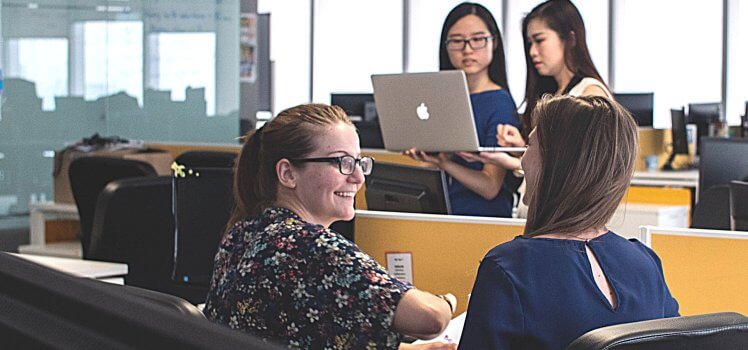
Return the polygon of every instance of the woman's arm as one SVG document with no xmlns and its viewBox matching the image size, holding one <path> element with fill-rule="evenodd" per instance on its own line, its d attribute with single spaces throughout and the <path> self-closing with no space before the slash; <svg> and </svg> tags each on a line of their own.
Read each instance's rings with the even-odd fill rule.
<svg viewBox="0 0 748 350">
<path fill-rule="evenodd" d="M 485 164 L 482 170 L 477 170 L 466 167 L 451 160 L 451 153 L 446 153 L 440 152 L 437 156 L 430 155 L 425 152 L 416 150 L 409 150 L 404 153 L 416 160 L 430 163 L 444 170 L 456 180 L 463 184 L 467 188 L 487 200 L 490 200 L 496 197 L 501 189 L 506 170 L 498 166 L 491 164 Z"/>
<path fill-rule="evenodd" d="M 406 292 L 400 300 L 395 311 L 393 327 L 398 332 L 422 339 L 431 339 L 442 333 L 451 319 L 452 311 L 448 302 L 432 294 L 413 288 Z"/>
</svg>

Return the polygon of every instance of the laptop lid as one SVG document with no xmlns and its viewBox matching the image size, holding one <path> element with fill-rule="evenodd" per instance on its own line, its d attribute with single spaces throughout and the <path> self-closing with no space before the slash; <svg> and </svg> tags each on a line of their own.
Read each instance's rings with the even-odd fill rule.
<svg viewBox="0 0 748 350">
<path fill-rule="evenodd" d="M 384 144 L 387 150 L 399 152 L 412 148 L 430 152 L 445 151 L 521 151 L 525 148 L 507 149 L 494 147 L 480 148 L 469 93 L 464 72 L 459 70 L 437 72 L 372 75 L 375 101 L 379 117 Z"/>
</svg>

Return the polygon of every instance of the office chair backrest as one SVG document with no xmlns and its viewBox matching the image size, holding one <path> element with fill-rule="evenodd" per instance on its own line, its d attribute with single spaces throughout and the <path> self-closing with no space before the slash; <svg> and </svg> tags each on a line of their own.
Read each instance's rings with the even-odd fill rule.
<svg viewBox="0 0 748 350">
<path fill-rule="evenodd" d="M 186 300 L 176 296 L 148 289 L 126 285 L 109 284 L 105 286 L 115 292 L 125 294 L 132 297 L 147 301 L 153 304 L 188 317 L 194 317 L 200 319 L 205 319 L 205 316 L 199 308 Z"/>
<path fill-rule="evenodd" d="M 232 168 L 239 153 L 212 151 L 189 151 L 183 153 L 177 157 L 175 161 L 180 165 L 184 165 L 189 168 L 202 167 Z"/>
<path fill-rule="evenodd" d="M 81 228 L 81 242 L 84 258 L 88 258 L 88 254 L 92 227 L 97 198 L 102 189 L 111 181 L 125 178 L 147 176 L 157 176 L 154 168 L 146 162 L 134 160 L 93 156 L 76 159 L 70 163 L 69 174 L 71 188 L 78 210 Z"/>
<path fill-rule="evenodd" d="M 732 181 L 730 185 L 730 206 L 731 226 L 732 230 L 741 231 L 748 231 L 748 182 L 738 181 Z"/>
<path fill-rule="evenodd" d="M 728 185 L 717 185 L 710 188 L 702 193 L 694 209 L 693 218 L 691 228 L 726 230 L 730 230 L 730 189 Z"/>
<path fill-rule="evenodd" d="M 172 213 L 172 177 L 139 177 L 112 181 L 107 184 L 98 197 L 92 228 L 91 240 L 88 258 L 96 260 L 121 262 L 128 264 L 128 273 L 125 279 L 126 284 L 166 292 L 170 292 L 174 248 L 173 244 L 174 230 L 174 221 Z"/>
<path fill-rule="evenodd" d="M 625 349 L 656 350 L 726 349 L 745 349 L 748 342 L 748 318 L 738 313 L 726 312 L 693 316 L 669 318 L 630 323 L 610 326 L 593 330 L 581 336 L 568 346 L 566 350 L 621 350 Z"/>
</svg>

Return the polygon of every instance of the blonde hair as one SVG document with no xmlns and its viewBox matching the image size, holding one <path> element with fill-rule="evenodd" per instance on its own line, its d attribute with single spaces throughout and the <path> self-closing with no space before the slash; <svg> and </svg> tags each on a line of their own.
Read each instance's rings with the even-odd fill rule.
<svg viewBox="0 0 748 350">
<path fill-rule="evenodd" d="M 578 97 L 561 96 L 557 97 L 544 97 L 537 105 L 534 114 L 537 124 L 535 131 L 541 160 L 541 164 L 534 190 L 530 193 L 528 217 L 524 234 L 530 236 L 553 233 L 574 233 L 593 228 L 602 228 L 613 215 L 628 187 L 633 173 L 638 144 L 637 125 L 629 113 L 615 101 L 599 96 Z"/>
</svg>

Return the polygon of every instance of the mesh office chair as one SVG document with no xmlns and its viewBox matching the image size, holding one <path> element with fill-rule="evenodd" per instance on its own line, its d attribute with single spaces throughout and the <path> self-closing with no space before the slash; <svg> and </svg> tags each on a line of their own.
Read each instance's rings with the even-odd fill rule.
<svg viewBox="0 0 748 350">
<path fill-rule="evenodd" d="M 726 230 L 730 230 L 730 208 L 729 204 L 730 196 L 730 188 L 726 185 L 717 185 L 710 188 L 702 193 L 698 202 L 695 206 L 691 228 Z"/>
<path fill-rule="evenodd" d="M 189 151 L 183 153 L 177 157 L 175 161 L 179 164 L 189 167 L 231 168 L 233 168 L 236 159 L 238 155 L 238 153 L 213 151 Z"/>
<path fill-rule="evenodd" d="M 110 181 L 127 178 L 146 176 L 157 176 L 154 168 L 146 162 L 116 158 L 100 157 L 84 157 L 73 160 L 69 168 L 69 175 L 72 193 L 76 203 L 80 220 L 81 230 L 81 242 L 84 258 L 88 258 L 90 239 L 97 199 L 100 192 Z"/>
<path fill-rule="evenodd" d="M 746 349 L 748 342 L 748 318 L 740 314 L 727 312 L 683 317 L 668 318 L 623 324 L 604 327 L 590 331 L 577 339 L 568 346 L 566 350 L 621 350 L 626 349 L 649 350 L 676 350 L 721 349 L 728 350 Z"/>
<path fill-rule="evenodd" d="M 730 185 L 730 214 L 732 222 L 731 229 L 739 231 L 748 231 L 748 182 L 740 181 L 732 181 Z"/>
</svg>

